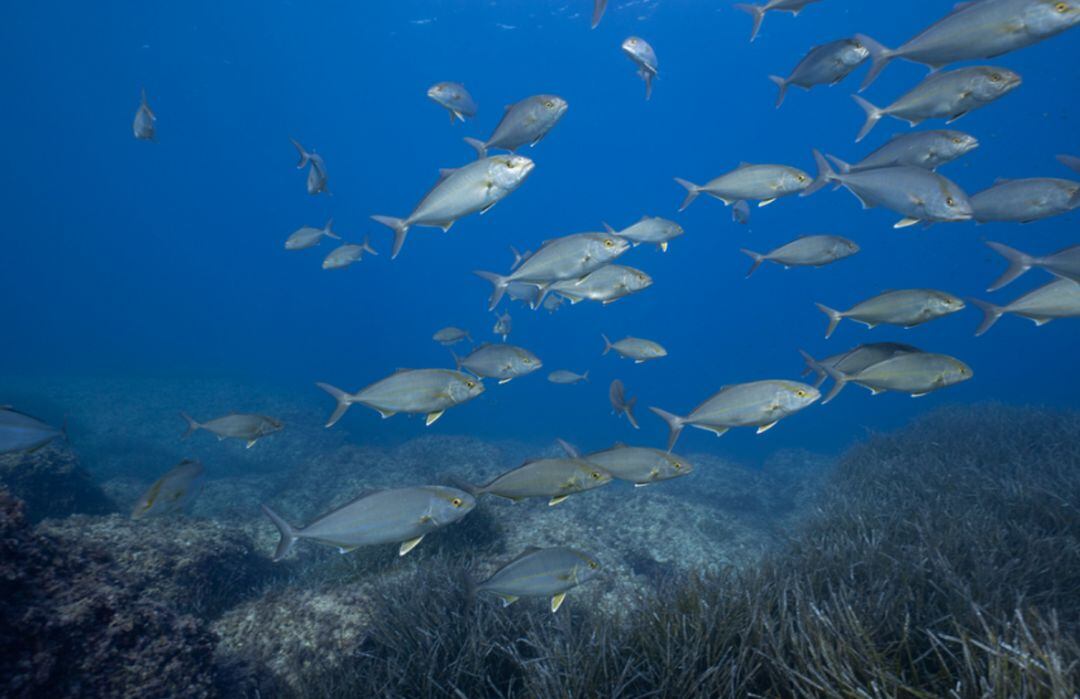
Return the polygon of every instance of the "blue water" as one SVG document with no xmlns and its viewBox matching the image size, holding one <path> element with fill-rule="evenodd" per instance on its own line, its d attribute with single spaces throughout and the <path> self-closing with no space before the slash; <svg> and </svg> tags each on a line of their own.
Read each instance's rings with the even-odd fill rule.
<svg viewBox="0 0 1080 699">
<path fill-rule="evenodd" d="M 862 211 L 850 193 L 828 191 L 754 210 L 750 227 L 736 226 L 720 201 L 704 198 L 677 215 L 683 192 L 672 177 L 704 182 L 746 161 L 792 164 L 812 172 L 814 146 L 853 161 L 908 126 L 885 119 L 862 145 L 852 143 L 864 115 L 850 100 L 866 67 L 835 88 L 791 92 L 779 111 L 768 73 L 787 75 L 810 46 L 863 31 L 894 47 L 950 8 L 954 1 L 821 2 L 798 16 L 770 12 L 758 41 L 749 44 L 750 19 L 722 2 L 613 2 L 599 29 L 589 31 L 587 2 L 461 2 L 19 3 L 5 7 L 0 25 L 5 166 L 0 174 L 5 216 L 0 272 L 3 325 L 0 360 L 8 376 L 225 376 L 310 397 L 321 380 L 354 390 L 403 367 L 448 366 L 450 355 L 429 337 L 450 323 L 492 341 L 487 285 L 471 269 L 508 270 L 510 245 L 529 250 L 558 235 L 632 223 L 644 214 L 675 218 L 688 232 L 665 253 L 641 246 L 620 260 L 654 276 L 654 287 L 606 308 L 584 303 L 550 314 L 512 305 L 513 341 L 541 356 L 545 368 L 451 411 L 429 431 L 539 440 L 562 436 L 592 448 L 620 440 L 661 445 L 667 430 L 644 406 L 684 413 L 725 384 L 767 378 L 797 378 L 802 366 L 797 348 L 824 357 L 862 342 L 898 340 L 959 357 L 975 368 L 976 379 L 918 400 L 849 388 L 834 404 L 812 407 L 761 437 L 740 429 L 720 439 L 690 430 L 680 448 L 717 451 L 752 463 L 785 446 L 829 451 L 939 405 L 992 400 L 1076 407 L 1080 323 L 1062 319 L 1042 328 L 1008 316 L 983 337 L 972 337 L 979 315 L 974 308 L 915 329 L 867 329 L 846 320 L 830 341 L 813 300 L 843 308 L 886 289 L 927 286 L 978 297 L 1006 264 L 980 242 L 994 239 L 1040 255 L 1076 243 L 1076 214 L 1025 226 L 957 224 L 894 232 L 889 211 Z M 1070 176 L 1053 155 L 1080 150 L 1075 119 L 1080 34 L 1075 31 L 991 62 L 1022 73 L 1023 87 L 955 125 L 979 138 L 982 148 L 942 170 L 972 194 L 1001 177 Z M 398 260 L 389 261 L 390 232 L 368 219 L 373 214 L 406 216 L 443 167 L 458 167 L 475 157 L 462 138 L 489 136 L 506 104 L 543 91 L 564 96 L 570 112 L 541 144 L 523 152 L 538 163 L 529 181 L 490 212 L 460 221 L 450 233 L 415 228 Z M 834 233 L 856 239 L 863 253 L 828 268 L 789 270 L 768 264 L 747 281 L 741 246 L 764 251 L 806 233 Z M 282 241 L 301 225 L 319 226 L 332 215 L 336 230 L 354 243 L 369 234 L 380 254 L 341 272 L 320 269 L 329 241 L 310 251 L 285 252 Z M 404 439 L 426 430 L 419 419 L 383 420 L 358 406 L 337 426 L 358 440 Z M 477 119 L 454 125 L 424 91 L 442 79 L 464 82 L 481 107 Z M 600 333 L 655 338 L 671 356 L 640 367 L 601 353 Z M 655 46 L 661 73 L 651 101 L 618 44 L 633 33 Z M 333 196 L 307 196 L 290 136 L 325 156 Z M 884 105 L 924 77 L 923 67 L 896 62 L 865 95 Z M 616 377 L 639 399 L 640 434 L 609 414 L 607 386 Z M 158 144 L 133 140 L 130 124 L 144 86 L 158 118 Z M 1005 302 L 1048 280 L 1034 271 L 990 298 Z M 591 372 L 589 385 L 550 385 L 545 374 L 559 368 Z"/>
</svg>

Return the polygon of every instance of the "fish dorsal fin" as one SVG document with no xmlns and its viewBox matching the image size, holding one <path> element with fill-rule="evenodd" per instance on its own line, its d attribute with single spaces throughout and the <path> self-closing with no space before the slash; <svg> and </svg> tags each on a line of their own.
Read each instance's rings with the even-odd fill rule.
<svg viewBox="0 0 1080 699">
<path fill-rule="evenodd" d="M 611 227 L 608 223 L 604 222 L 603 221 L 603 225 L 604 227 L 606 232 L 612 235 L 618 234 L 617 233 L 617 231 Z"/>
<path fill-rule="evenodd" d="M 557 437 L 556 441 L 566 454 L 568 456 L 572 458 L 580 458 L 581 455 L 579 450 L 573 445 L 566 441 Z"/>
<path fill-rule="evenodd" d="M 414 370 L 412 368 L 404 367 L 399 367 L 394 370 L 394 375 L 401 373 L 408 372 Z"/>
<path fill-rule="evenodd" d="M 966 2 L 960 2 L 955 4 L 952 9 L 948 16 L 956 14 L 965 10 L 971 6 L 976 4 L 975 0 L 971 0 Z"/>
<path fill-rule="evenodd" d="M 743 169 L 752 165 L 751 163 L 744 161 L 740 161 L 740 162 L 737 169 Z"/>
<path fill-rule="evenodd" d="M 1008 183 L 1014 181 L 1010 178 L 996 178 L 994 181 L 994 185 L 999 185 Z"/>
<path fill-rule="evenodd" d="M 450 176 L 457 172 L 458 168 L 440 168 L 439 173 L 439 182 L 441 182 Z"/>
<path fill-rule="evenodd" d="M 617 448 L 619 449 L 626 448 L 627 446 L 624 442 L 620 441 L 616 441 L 613 445 L 612 449 L 613 448 Z"/>
<path fill-rule="evenodd" d="M 531 545 L 527 547 L 520 553 L 512 558 L 497 566 L 497 570 L 501 570 L 510 565 L 530 555 L 542 550 L 541 547 Z"/>
</svg>

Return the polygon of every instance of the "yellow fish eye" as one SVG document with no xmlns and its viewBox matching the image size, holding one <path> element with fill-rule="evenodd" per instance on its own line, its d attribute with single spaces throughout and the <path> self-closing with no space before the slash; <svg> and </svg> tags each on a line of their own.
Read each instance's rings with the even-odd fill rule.
<svg viewBox="0 0 1080 699">
<path fill-rule="evenodd" d="M 1067 12 L 1070 8 L 1068 4 L 1064 2 L 1060 2 L 1056 4 L 1055 8 L 1057 12 L 1062 13 Z"/>
<path fill-rule="evenodd" d="M 548 100 L 544 102 L 544 106 L 549 109 L 550 109 L 554 108 L 555 104 L 552 100 Z"/>
<path fill-rule="evenodd" d="M 803 398 L 807 396 L 807 392 L 801 389 L 797 389 L 795 393 L 796 397 Z"/>
<path fill-rule="evenodd" d="M 607 248 L 613 247 L 614 243 L 614 241 L 610 239 L 605 239 L 604 242 L 605 247 L 609 247 Z"/>
<path fill-rule="evenodd" d="M 475 386 L 475 382 L 474 382 L 470 380 L 465 381 L 467 388 L 472 388 Z"/>
<path fill-rule="evenodd" d="M 678 462 L 674 462 L 673 464 L 673 468 L 677 470 L 681 469 L 682 465 Z"/>
<path fill-rule="evenodd" d="M 593 471 L 590 475 L 592 479 L 596 480 L 600 480 L 601 479 L 601 475 L 599 472 Z"/>
<path fill-rule="evenodd" d="M 458 508 L 462 506 L 463 502 L 461 498 L 456 498 L 456 497 L 451 500 L 451 504 L 455 507 Z"/>
<path fill-rule="evenodd" d="M 796 176 L 799 182 L 803 182 L 807 179 L 805 175 L 800 174 Z"/>
</svg>

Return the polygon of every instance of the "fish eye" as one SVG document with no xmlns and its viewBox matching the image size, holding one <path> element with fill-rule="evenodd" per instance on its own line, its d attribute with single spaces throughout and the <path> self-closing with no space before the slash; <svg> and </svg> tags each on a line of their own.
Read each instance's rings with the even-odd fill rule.
<svg viewBox="0 0 1080 699">
<path fill-rule="evenodd" d="M 595 561 L 590 560 L 588 563 L 590 569 L 597 569 L 600 565 Z"/>
<path fill-rule="evenodd" d="M 548 100 L 544 102 L 544 106 L 548 109 L 553 109 L 555 105 L 554 101 L 550 100 Z"/>
<path fill-rule="evenodd" d="M 475 382 L 471 381 L 472 380 L 467 380 L 465 383 L 467 388 L 472 388 L 476 385 Z"/>
<path fill-rule="evenodd" d="M 962 143 L 962 139 L 959 137 L 955 137 L 952 139 L 954 144 L 960 144 Z"/>
<path fill-rule="evenodd" d="M 853 41 L 853 46 L 858 49 L 864 48 L 861 42 L 857 40 Z"/>
<path fill-rule="evenodd" d="M 601 479 L 601 475 L 599 472 L 593 471 L 590 475 L 593 480 L 599 480 Z"/>
<path fill-rule="evenodd" d="M 797 179 L 799 182 L 803 182 L 807 179 L 805 175 L 799 174 L 798 176 L 797 174 Z"/>
<path fill-rule="evenodd" d="M 801 389 L 799 389 L 795 391 L 795 395 L 800 398 L 805 398 L 807 395 L 806 391 Z"/>
<path fill-rule="evenodd" d="M 681 463 L 677 462 L 673 462 L 673 468 L 677 470 L 681 469 L 682 467 Z"/>
<path fill-rule="evenodd" d="M 955 206 L 955 201 L 953 197 L 947 197 L 945 201 L 946 205 L 951 207 Z"/>
<path fill-rule="evenodd" d="M 532 359 L 528 357 L 524 357 L 526 358 L 523 358 L 523 363 L 528 364 L 532 364 Z"/>
<path fill-rule="evenodd" d="M 451 500 L 451 504 L 455 507 L 458 508 L 462 506 L 463 502 L 464 501 L 460 498 L 455 497 Z"/>
<path fill-rule="evenodd" d="M 1002 78 L 1000 74 L 995 72 L 990 75 L 990 80 L 993 82 L 1000 82 Z"/>
<path fill-rule="evenodd" d="M 604 240 L 604 245 L 609 248 L 613 247 L 614 243 L 614 241 L 609 238 Z"/>
<path fill-rule="evenodd" d="M 1055 6 L 1056 11 L 1060 13 L 1066 12 L 1070 9 L 1068 4 L 1064 2 L 1058 2 Z"/>
</svg>

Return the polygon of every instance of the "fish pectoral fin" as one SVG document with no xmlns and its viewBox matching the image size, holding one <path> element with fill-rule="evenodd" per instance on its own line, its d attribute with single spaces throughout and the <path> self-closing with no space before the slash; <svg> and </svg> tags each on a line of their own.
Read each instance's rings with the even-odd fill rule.
<svg viewBox="0 0 1080 699">
<path fill-rule="evenodd" d="M 898 229 L 905 228 L 919 223 L 920 220 L 914 218 L 906 217 L 894 224 L 893 228 Z"/>
<path fill-rule="evenodd" d="M 559 504 L 565 500 L 570 496 L 567 495 L 560 495 L 552 498 L 549 502 L 549 506 L 554 506 Z"/>
<path fill-rule="evenodd" d="M 445 410 L 441 410 L 433 412 L 427 414 L 425 422 L 425 426 L 430 426 L 440 418 L 444 414 Z"/>
<path fill-rule="evenodd" d="M 776 425 L 778 421 L 774 421 L 774 422 L 759 426 L 757 429 L 757 434 L 761 434 L 769 430 Z"/>
<path fill-rule="evenodd" d="M 511 381 L 512 377 L 510 378 L 509 378 L 500 379 L 497 384 L 502 385 L 507 383 Z"/>
<path fill-rule="evenodd" d="M 641 359 L 638 359 L 634 360 L 635 365 L 636 364 L 640 364 L 644 362 L 646 360 Z"/>
<path fill-rule="evenodd" d="M 634 483 L 634 487 L 636 488 L 645 487 L 652 484 L 651 482 L 641 482 L 639 483 Z"/>
<path fill-rule="evenodd" d="M 422 534 L 421 536 L 401 543 L 399 549 L 399 556 L 403 556 L 407 554 L 417 546 L 421 542 L 424 537 Z"/>
<path fill-rule="evenodd" d="M 1034 316 L 1029 318 L 1037 326 L 1041 326 L 1046 324 L 1050 322 L 1055 319 L 1052 317 L 1048 317 Z"/>
<path fill-rule="evenodd" d="M 765 207 L 775 202 L 776 198 L 771 199 L 763 200 L 758 203 L 758 207 L 761 208 Z"/>
<path fill-rule="evenodd" d="M 956 114 L 950 117 L 946 122 L 947 124 L 951 124 L 966 115 L 967 111 L 963 111 Z"/>
<path fill-rule="evenodd" d="M 504 608 L 512 604 L 517 601 L 520 597 L 513 595 L 497 595 L 501 598 Z"/>
<path fill-rule="evenodd" d="M 661 251 L 666 253 L 668 249 L 668 242 L 665 241 L 658 244 Z"/>
<path fill-rule="evenodd" d="M 257 441 L 257 439 L 252 439 L 247 441 L 245 449 L 249 449 L 255 445 Z"/>
<path fill-rule="evenodd" d="M 566 594 L 564 591 L 553 596 L 551 600 L 551 609 L 552 613 L 556 613 L 565 600 Z"/>
<path fill-rule="evenodd" d="M 920 392 L 922 393 L 917 393 L 911 394 L 911 397 L 914 398 L 922 397 L 928 394 L 926 393 L 928 392 Z"/>
</svg>

